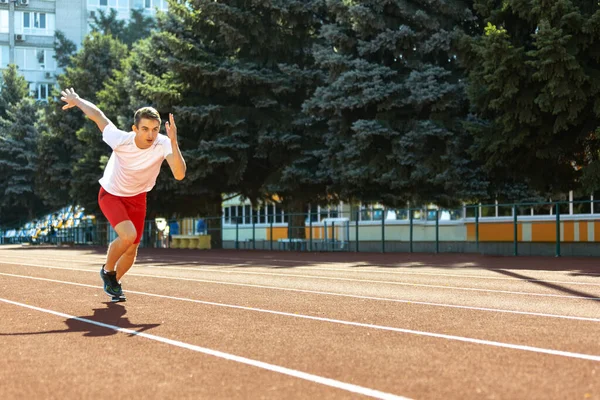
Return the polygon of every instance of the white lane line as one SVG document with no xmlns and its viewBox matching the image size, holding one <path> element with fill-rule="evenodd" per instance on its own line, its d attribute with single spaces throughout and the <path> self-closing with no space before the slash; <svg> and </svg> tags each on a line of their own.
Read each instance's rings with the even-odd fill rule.
<svg viewBox="0 0 600 400">
<path fill-rule="evenodd" d="M 420 267 L 440 268 L 447 267 L 457 270 L 465 270 L 474 269 L 490 271 L 494 271 L 498 270 L 503 271 L 522 271 L 522 269 L 500 268 L 485 267 L 477 262 L 469 261 L 459 261 L 452 263 L 438 263 L 418 261 L 402 261 L 398 263 L 384 263 L 376 264 L 376 260 L 372 262 L 360 261 L 354 261 L 314 260 L 305 259 L 297 260 L 281 258 L 261 257 L 245 257 L 223 256 L 202 254 L 198 261 L 213 260 L 217 260 L 212 264 L 227 265 L 232 264 L 224 261 L 229 260 L 235 261 L 236 260 L 245 262 L 240 265 L 253 265 L 252 262 L 260 262 L 264 263 L 273 262 L 283 262 L 299 264 L 334 264 L 343 267 L 373 267 L 388 268 L 397 267 L 401 268 Z M 189 261 L 189 256 L 183 256 L 175 254 L 168 254 L 168 262 L 175 260 Z M 148 260 L 152 261 L 166 257 L 139 256 L 137 260 Z M 87 253 L 82 255 L 96 258 L 99 260 L 104 260 L 106 255 L 99 255 Z M 595 276 L 600 275 L 600 273 L 588 272 L 577 272 L 578 275 L 591 275 Z M 559 270 L 543 270 L 537 272 L 556 273 L 567 272 Z M 29 259 L 32 257 L 12 255 L 8 256 Z M 42 253 L 56 254 L 56 249 Z M 36 249 L 36 253 L 41 252 Z M 565 259 L 567 263 L 569 259 Z"/>
<path fill-rule="evenodd" d="M 250 284 L 204 279 L 162 276 L 133 273 L 128 273 L 128 276 L 134 276 L 148 278 L 154 278 L 181 281 L 200 282 L 205 283 L 255 288 L 302 293 L 330 296 L 344 297 L 356 299 L 362 299 L 387 302 L 391 302 L 439 307 L 462 309 L 480 311 L 544 317 L 593 322 L 600 322 L 599 318 L 583 317 L 554 314 L 532 312 L 501 309 L 457 305 L 408 300 L 369 296 L 365 296 L 330 292 L 301 289 L 287 288 L 273 286 Z M 46 266 L 27 264 L 29 266 L 34 266 L 44 268 L 83 272 L 96 272 L 96 267 L 94 270 L 88 269 L 73 268 Z M 41 278 L 4 273 L 0 273 L 2 275 L 32 279 L 49 280 L 45 278 Z M 55 281 L 64 283 L 92 287 L 97 286 L 59 281 Z"/>
<path fill-rule="evenodd" d="M 530 346 L 499 342 L 444 334 L 371 324 L 320 317 L 258 308 L 205 301 L 143 292 L 129 290 L 126 292 L 136 294 L 173 300 L 189 302 L 206 305 L 270 314 L 295 318 L 311 320 L 349 326 L 395 332 L 443 339 L 510 349 L 528 351 L 532 352 L 600 362 L 600 355 L 594 355 L 549 349 Z M 33 279 L 87 287 L 98 288 L 97 286 L 54 280 L 44 278 L 30 277 L 23 276 L 23 278 L 29 278 Z"/>
<path fill-rule="evenodd" d="M 416 275 L 437 276 L 509 281 L 522 282 L 537 282 L 591 286 L 600 286 L 600 283 L 570 281 L 550 280 L 535 278 L 522 279 L 520 278 L 463 274 L 454 274 L 441 272 L 407 271 L 389 270 L 392 268 L 409 268 L 414 265 L 385 266 L 365 265 L 361 263 L 334 263 L 338 266 L 318 266 L 300 265 L 294 268 L 310 270 L 317 270 L 337 272 L 341 271 L 345 272 L 370 273 L 396 275 Z M 220 260 L 211 263 L 203 268 L 222 266 L 238 267 L 242 266 L 256 268 L 270 268 L 267 266 L 254 264 L 253 261 L 259 261 L 266 265 L 267 262 L 278 261 L 286 262 L 291 260 L 259 259 L 261 258 L 253 259 L 233 258 L 227 257 L 222 258 L 215 257 L 211 259 Z M 474 266 L 461 266 L 457 267 L 451 264 L 423 264 L 415 265 L 422 268 L 441 268 L 446 267 L 453 268 L 457 270 L 474 268 L 492 271 L 504 271 L 518 273 L 522 271 L 508 268 L 486 268 Z M 166 268 L 187 270 L 199 267 L 188 266 L 176 267 L 167 265 L 177 258 L 189 261 L 189 258 L 181 256 L 175 256 L 168 261 L 164 261 L 164 265 L 156 264 L 153 268 Z M 102 262 L 106 256 L 89 256 L 97 258 L 93 260 L 77 261 L 83 263 Z M 145 260 L 141 257 L 138 257 L 136 266 L 145 266 L 142 262 L 156 261 L 152 258 Z M 64 261 L 73 262 L 72 258 L 58 258 L 52 257 L 54 261 Z M 239 260 L 247 262 L 234 264 L 222 260 Z M 11 254 L 10 258 L 31 259 L 31 257 L 17 256 Z M 581 275 L 600 275 L 600 273 L 577 273 Z M 310 261 L 292 261 L 305 264 L 310 263 Z M 201 261 L 207 260 L 212 258 L 203 256 Z M 561 271 L 540 271 L 543 272 L 563 272 Z M 156 260 L 157 263 L 162 263 L 163 261 Z M 381 270 L 382 267 L 387 270 Z"/>
<path fill-rule="evenodd" d="M 364 279 L 333 277 L 328 277 L 315 275 L 295 274 L 284 274 L 268 272 L 228 270 L 218 270 L 207 268 L 188 267 L 184 268 L 165 266 L 146 265 L 144 267 L 155 269 L 182 269 L 196 271 L 210 272 L 224 274 L 239 274 L 284 277 L 302 278 L 324 280 L 342 281 L 349 282 L 371 283 L 403 286 L 422 287 L 442 289 L 496 293 L 548 297 L 553 297 L 575 299 L 600 300 L 600 297 L 563 295 L 525 292 L 490 289 L 472 288 L 451 286 L 424 284 L 404 282 Z"/>
<path fill-rule="evenodd" d="M 518 295 L 525 296 L 547 297 L 583 300 L 600 300 L 600 297 L 563 295 L 526 292 L 489 289 L 473 288 L 451 286 L 422 284 L 404 282 L 362 279 L 331 277 L 327 277 L 312 275 L 290 274 L 282 274 L 263 272 L 220 270 L 205 268 L 186 267 L 185 270 L 210 272 L 225 274 L 237 274 L 274 276 L 287 278 L 291 277 L 296 278 L 302 278 L 351 282 L 384 284 L 388 285 L 431 288 L 451 290 L 470 291 L 490 293 L 497 293 Z M 0 265 L 4 264 L 51 268 L 73 270 L 73 268 L 65 268 L 25 263 L 17 263 L 0 261 Z M 145 264 L 137 266 L 153 269 L 172 269 L 178 267 L 167 267 Z M 142 275 L 131 273 L 127 275 L 163 278 L 168 278 L 168 277 L 153 275 Z"/>
<path fill-rule="evenodd" d="M 23 307 L 37 311 L 98 326 L 119 332 L 142 337 L 148 339 L 173 346 L 205 354 L 247 365 L 290 376 L 312 382 L 358 394 L 380 399 L 401 400 L 407 400 L 408 398 L 360 386 L 284 367 L 240 356 L 187 343 L 150 334 L 124 328 L 96 321 L 59 312 L 12 301 L 7 299 L 0 298 L 0 301 L 10 304 Z"/>
<path fill-rule="evenodd" d="M 329 267 L 331 268 L 320 267 L 300 266 L 299 269 L 306 270 L 313 270 L 337 272 L 349 272 L 370 274 L 369 273 L 392 275 L 419 275 L 448 277 L 471 278 L 487 280 L 499 280 L 517 282 L 515 283 L 526 282 L 534 283 L 539 282 L 590 286 L 600 286 L 600 283 L 568 281 L 562 281 L 528 278 L 527 279 L 507 277 L 487 276 L 463 274 L 453 274 L 433 272 L 394 271 L 388 271 L 369 269 L 358 270 L 359 267 Z M 147 266 L 150 268 L 184 270 L 197 270 L 204 271 L 208 270 L 216 272 L 228 272 L 211 268 L 189 266 L 181 267 L 166 265 L 138 264 L 137 265 L 141 267 Z M 232 271 L 230 272 L 251 273 L 264 273 L 257 271 Z M 249 266 L 245 264 L 225 264 L 232 267 L 241 266 Z M 266 268 L 263 266 L 253 265 L 249 265 L 250 267 L 261 268 Z M 278 274 L 278 276 L 292 276 L 288 274 Z M 507 273 L 513 271 L 506 269 Z M 311 277 L 314 275 L 306 275 Z"/>
</svg>

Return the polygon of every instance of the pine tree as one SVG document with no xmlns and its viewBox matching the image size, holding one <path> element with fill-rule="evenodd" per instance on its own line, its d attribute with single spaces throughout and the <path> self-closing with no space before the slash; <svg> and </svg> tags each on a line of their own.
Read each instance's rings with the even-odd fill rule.
<svg viewBox="0 0 600 400">
<path fill-rule="evenodd" d="M 76 44 L 72 41 L 68 39 L 62 31 L 56 30 L 54 38 L 54 47 L 55 53 L 54 57 L 56 60 L 58 68 L 62 69 L 69 65 L 70 63 L 71 56 L 76 52 L 77 48 Z"/>
<path fill-rule="evenodd" d="M 256 203 L 275 193 L 292 193 L 292 184 L 299 186 L 293 174 L 299 174 L 300 168 L 309 168 L 311 153 L 302 147 L 315 142 L 314 132 L 306 128 L 308 119 L 301 114 L 301 105 L 319 81 L 322 73 L 311 70 L 312 60 L 310 49 L 315 32 L 316 20 L 313 9 L 318 2 L 282 1 L 251 2 L 202 0 L 198 1 L 171 2 L 168 14 L 158 18 L 159 31 L 135 53 L 132 71 L 144 78 L 132 80 L 137 91 L 163 113 L 174 112 L 181 132 L 180 143 L 188 164 L 188 177 L 175 188 L 161 177 L 155 196 L 164 200 L 166 191 L 176 190 L 198 200 L 187 205 L 198 209 L 202 200 L 213 215 L 220 215 L 222 193 L 238 193 Z M 298 198 L 303 192 L 295 191 Z"/>
<path fill-rule="evenodd" d="M 90 23 L 90 27 L 92 31 L 104 35 L 109 35 L 119 39 L 123 38 L 126 30 L 126 21 L 118 19 L 117 10 L 111 7 L 107 13 L 102 10 L 98 10 L 98 14 L 93 16 L 92 20 Z"/>
<path fill-rule="evenodd" d="M 124 43 L 131 48 L 132 45 L 140 39 L 148 37 L 150 33 L 156 26 L 154 18 L 145 14 L 143 10 L 139 9 L 132 9 L 130 13 L 130 17 L 127 21 L 118 19 L 116 10 L 112 8 L 107 13 L 99 9 L 98 15 L 94 16 L 93 20 L 90 25 L 93 32 L 97 32 L 106 35 L 110 35 Z"/>
<path fill-rule="evenodd" d="M 29 93 L 28 84 L 15 65 L 9 65 L 7 69 L 2 71 L 2 82 L 0 90 L 0 223 L 5 226 L 20 222 L 28 217 L 31 219 L 36 213 L 42 209 L 42 203 L 35 190 L 35 174 L 37 167 L 37 126 L 38 108 L 33 100 L 27 97 Z"/>
<path fill-rule="evenodd" d="M 474 154 L 485 163 L 488 170 L 525 184 L 544 193 L 560 193 L 576 188 L 582 171 L 589 170 L 594 176 L 600 157 L 600 137 L 596 132 L 599 126 L 600 102 L 598 95 L 600 90 L 600 52 L 596 45 L 600 35 L 600 6 L 595 2 L 580 0 L 547 0 L 498 2 L 479 0 L 474 5 L 482 22 L 480 34 L 463 40 L 464 60 L 469 75 L 469 96 L 473 105 L 473 112 L 481 119 L 490 121 L 471 130 L 475 138 Z M 593 186 L 594 179 L 587 179 L 587 183 Z"/>
<path fill-rule="evenodd" d="M 43 136 L 43 144 L 50 147 L 43 147 L 40 162 L 49 168 L 41 172 L 40 181 L 45 183 L 42 189 L 46 193 L 53 189 L 53 202 L 62 202 L 61 206 L 76 203 L 86 208 L 87 212 L 95 213 L 99 211 L 97 203 L 98 181 L 101 177 L 104 164 L 111 150 L 102 140 L 102 135 L 95 123 L 85 117 L 79 109 L 62 110 L 63 103 L 59 94 L 55 92 L 56 98 L 50 99 L 46 119 L 49 129 Z M 127 47 L 111 36 L 92 33 L 84 41 L 82 49 L 72 59 L 72 64 L 66 68 L 65 74 L 58 76 L 58 88 L 73 88 L 83 98 L 96 103 L 98 92 L 103 88 L 104 82 L 112 77 L 121 66 L 121 62 L 127 57 Z M 64 183 L 59 188 L 53 185 L 56 180 Z M 111 120 L 113 115 L 107 115 Z"/>
<path fill-rule="evenodd" d="M 407 201 L 415 204 L 434 202 L 440 205 L 448 205 L 485 195 L 487 183 L 467 153 L 471 141 L 461 125 L 468 108 L 464 89 L 463 72 L 457 64 L 455 41 L 462 29 L 470 27 L 474 17 L 462 2 L 439 0 L 424 1 L 352 0 L 328 0 L 329 21 L 319 32 L 324 43 L 315 48 L 315 60 L 328 75 L 327 85 L 320 87 L 305 105 L 307 112 L 328 122 L 329 128 L 326 137 L 327 150 L 323 159 L 333 184 L 330 191 L 350 200 L 379 201 L 392 206 L 405 206 Z"/>
<path fill-rule="evenodd" d="M 156 21 L 151 17 L 145 14 L 143 10 L 131 9 L 130 17 L 124 30 L 123 37 L 119 38 L 130 47 L 136 42 L 149 36 L 152 30 L 156 29 Z"/>
<path fill-rule="evenodd" d="M 24 98 L 29 95 L 29 86 L 23 75 L 19 73 L 18 68 L 15 64 L 9 64 L 2 72 L 2 78 L 0 94 L 0 118 L 6 118 L 8 110 L 11 106 L 16 104 Z"/>
<path fill-rule="evenodd" d="M 35 216 L 42 214 L 48 210 L 36 189 L 36 177 L 38 169 L 38 122 L 40 118 L 40 109 L 33 99 L 25 97 L 7 110 L 7 117 L 0 120 L 0 136 L 2 140 L 2 155 L 4 160 L 0 162 L 3 177 L 2 179 L 0 200 L 1 220 L 8 225 L 25 220 L 33 220 Z M 3 156 L 8 155 L 8 160 Z"/>
</svg>

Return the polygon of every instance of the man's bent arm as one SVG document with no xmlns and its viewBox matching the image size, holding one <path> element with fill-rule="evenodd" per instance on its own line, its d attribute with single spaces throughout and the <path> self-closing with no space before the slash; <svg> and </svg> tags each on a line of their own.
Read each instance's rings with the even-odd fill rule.
<svg viewBox="0 0 600 400">
<path fill-rule="evenodd" d="M 186 172 L 186 164 L 184 159 L 179 148 L 178 144 L 176 140 L 171 140 L 171 143 L 173 152 L 166 157 L 166 159 L 176 180 L 180 180 L 184 179 Z"/>
</svg>

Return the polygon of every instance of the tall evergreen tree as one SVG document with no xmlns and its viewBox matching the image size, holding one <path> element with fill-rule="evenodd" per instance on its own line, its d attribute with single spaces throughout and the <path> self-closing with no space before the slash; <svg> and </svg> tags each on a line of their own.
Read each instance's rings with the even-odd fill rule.
<svg viewBox="0 0 600 400">
<path fill-rule="evenodd" d="M 111 149 L 102 141 L 102 136 L 95 123 L 85 118 L 84 114 L 77 110 L 63 111 L 59 93 L 55 93 L 56 98 L 50 100 L 47 116 L 48 132 L 44 136 L 44 143 L 50 147 L 43 150 L 41 163 L 49 168 L 41 172 L 40 182 L 45 182 L 44 191 L 54 190 L 53 201 L 62 202 L 62 206 L 75 203 L 82 205 L 90 213 L 99 212 L 97 203 L 98 181 L 102 175 L 102 170 Z M 74 88 L 80 96 L 93 102 L 97 102 L 97 94 L 103 87 L 105 81 L 111 78 L 120 68 L 122 60 L 127 57 L 127 47 L 111 36 L 92 33 L 84 41 L 82 49 L 72 58 L 72 65 L 67 68 L 65 74 L 58 76 L 58 88 Z M 53 183 L 58 180 L 64 184 L 56 188 Z M 114 118 L 111 114 L 108 118 Z"/>
<path fill-rule="evenodd" d="M 126 29 L 126 21 L 118 19 L 118 14 L 115 8 L 110 8 L 107 14 L 104 10 L 98 10 L 98 14 L 93 16 L 90 26 L 92 32 L 96 32 L 105 35 L 111 35 L 116 38 L 123 39 Z"/>
<path fill-rule="evenodd" d="M 38 157 L 39 125 L 41 109 L 32 98 L 25 97 L 17 103 L 10 106 L 7 112 L 7 117 L 0 119 L 0 137 L 2 150 L 0 155 L 3 159 L 0 163 L 0 168 L 2 175 L 0 179 L 0 218 L 3 224 L 11 225 L 18 222 L 30 221 L 48 210 L 38 192 L 36 186 L 36 179 L 38 168 Z"/>
<path fill-rule="evenodd" d="M 58 68 L 62 69 L 69 65 L 71 56 L 75 54 L 77 48 L 76 44 L 72 41 L 68 39 L 62 31 L 56 30 L 54 38 L 54 47 L 55 53 L 54 57 L 56 60 Z"/>
<path fill-rule="evenodd" d="M 29 86 L 23 75 L 19 73 L 18 68 L 15 64 L 9 64 L 2 72 L 2 78 L 0 94 L 0 118 L 6 118 L 8 110 L 11 106 L 15 105 L 24 98 L 29 95 Z"/>
<path fill-rule="evenodd" d="M 34 100 L 28 97 L 29 91 L 29 85 L 14 65 L 9 65 L 7 69 L 2 71 L 2 81 L 0 89 L 0 224 L 7 225 L 20 222 L 33 217 L 42 207 L 42 203 L 35 191 L 35 174 L 37 167 L 37 119 L 39 115 Z"/>
<path fill-rule="evenodd" d="M 315 60 L 328 74 L 328 84 L 319 88 L 304 107 L 311 115 L 328 121 L 329 127 L 326 137 L 328 151 L 323 155 L 330 177 L 334 182 L 331 191 L 345 198 L 366 201 L 380 201 L 391 206 L 405 206 L 407 201 L 417 204 L 427 202 L 445 205 L 484 196 L 487 183 L 476 164 L 470 161 L 466 151 L 471 144 L 461 122 L 466 115 L 468 105 L 465 94 L 462 69 L 457 65 L 455 43 L 461 29 L 470 27 L 473 17 L 464 2 L 440 0 L 425 1 L 351 0 L 327 0 L 331 22 L 322 26 L 321 35 L 325 43 L 315 48 Z"/>
<path fill-rule="evenodd" d="M 156 29 L 156 22 L 154 18 L 145 14 L 143 10 L 139 9 L 132 9 L 130 13 L 130 17 L 124 30 L 121 40 L 130 47 L 136 42 L 149 36 L 152 30 Z"/>
<path fill-rule="evenodd" d="M 288 190 L 294 178 L 288 172 L 286 188 L 279 186 L 286 166 L 291 166 L 295 159 L 307 159 L 311 154 L 303 154 L 302 144 L 310 141 L 311 131 L 306 129 L 306 119 L 301 120 L 301 105 L 319 80 L 320 73 L 311 70 L 310 41 L 315 32 L 316 19 L 312 10 L 317 2 L 307 1 L 264 2 L 214 1 L 195 1 L 170 2 L 169 13 L 159 18 L 159 32 L 135 51 L 133 74 L 140 73 L 143 79 L 133 79 L 137 91 L 163 113 L 174 111 L 180 129 L 181 147 L 185 153 L 188 164 L 188 177 L 178 186 L 181 192 L 199 199 L 187 206 L 198 209 L 200 199 L 206 201 L 207 212 L 215 216 L 221 212 L 221 194 L 237 193 L 254 201 L 267 198 L 271 191 Z M 172 184 L 161 182 L 155 193 L 160 198 L 162 189 L 172 190 Z"/>
<path fill-rule="evenodd" d="M 577 187 L 581 172 L 588 170 L 595 176 L 600 160 L 600 137 L 597 133 L 600 115 L 600 52 L 596 45 L 600 37 L 600 4 L 583 0 L 560 0 L 549 2 L 544 0 L 499 2 L 488 0 L 475 0 L 474 7 L 482 21 L 480 35 L 464 39 L 464 59 L 469 75 L 469 95 L 473 105 L 473 112 L 487 123 L 471 127 L 475 138 L 474 154 L 484 161 L 488 170 L 516 181 L 524 181 L 531 187 L 546 193 L 564 192 Z M 595 179 L 587 178 L 588 185 L 594 186 Z"/>
<path fill-rule="evenodd" d="M 151 31 L 156 28 L 156 23 L 153 17 L 146 15 L 142 9 L 131 9 L 129 20 L 124 20 L 118 19 L 118 15 L 116 10 L 112 8 L 107 13 L 100 9 L 97 16 L 95 16 L 90 24 L 92 31 L 107 35 L 111 35 L 125 44 L 130 47 L 136 42 L 141 39 L 149 36 Z"/>
</svg>

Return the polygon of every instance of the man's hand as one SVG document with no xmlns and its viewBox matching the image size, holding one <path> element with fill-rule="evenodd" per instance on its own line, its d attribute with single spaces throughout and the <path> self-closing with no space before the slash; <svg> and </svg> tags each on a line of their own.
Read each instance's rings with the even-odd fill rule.
<svg viewBox="0 0 600 400">
<path fill-rule="evenodd" d="M 78 94 L 76 94 L 73 88 L 69 88 L 71 89 L 66 89 L 62 91 L 61 92 L 61 96 L 62 94 L 61 100 L 67 103 L 62 107 L 63 111 L 77 106 L 77 102 L 80 98 Z"/>
<path fill-rule="evenodd" d="M 105 127 L 112 123 L 97 106 L 90 102 L 81 98 L 71 87 L 61 91 L 61 100 L 67 103 L 61 109 L 66 110 L 75 107 L 80 108 L 87 117 L 96 123 L 101 132 L 103 132 Z"/>
<path fill-rule="evenodd" d="M 175 124 L 174 118 L 172 113 L 169 113 L 169 121 L 165 121 L 165 126 L 167 135 L 171 140 L 171 142 L 173 142 L 177 143 L 177 128 Z"/>
</svg>

